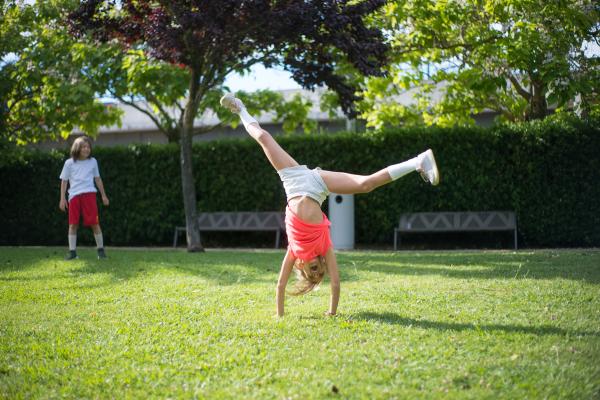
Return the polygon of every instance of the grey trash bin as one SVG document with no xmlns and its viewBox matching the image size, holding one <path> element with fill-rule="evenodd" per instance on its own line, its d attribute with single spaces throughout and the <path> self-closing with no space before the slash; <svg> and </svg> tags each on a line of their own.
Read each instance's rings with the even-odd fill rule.
<svg viewBox="0 0 600 400">
<path fill-rule="evenodd" d="M 335 249 L 354 249 L 355 240 L 354 223 L 354 195 L 346 195 L 331 193 L 329 199 L 329 217 L 331 224 L 331 238 Z"/>
</svg>

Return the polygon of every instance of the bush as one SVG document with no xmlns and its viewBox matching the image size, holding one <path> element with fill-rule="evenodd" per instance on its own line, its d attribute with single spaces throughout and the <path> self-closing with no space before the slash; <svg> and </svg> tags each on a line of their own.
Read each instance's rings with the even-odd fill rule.
<svg viewBox="0 0 600 400">
<path fill-rule="evenodd" d="M 394 227 L 401 212 L 447 211 L 513 210 L 517 212 L 520 242 L 527 246 L 596 246 L 600 244 L 600 134 L 596 124 L 564 119 L 550 119 L 542 122 L 499 126 L 491 129 L 475 128 L 440 128 L 398 129 L 371 135 L 348 134 L 297 136 L 277 138 L 282 146 L 300 162 L 312 167 L 366 174 L 411 157 L 429 147 L 434 149 L 441 174 L 441 186 L 431 188 L 414 175 L 355 198 L 356 243 L 372 245 L 391 245 Z M 108 245 L 170 245 L 174 226 L 183 224 L 184 219 L 179 166 L 179 151 L 177 145 L 146 145 L 94 149 L 111 204 L 108 208 L 100 206 L 101 222 Z M 0 193 L 2 197 L 0 245 L 53 245 L 66 243 L 67 217 L 58 210 L 60 184 L 58 177 L 67 152 L 11 151 L 4 156 L 0 168 Z M 199 211 L 260 211 L 285 210 L 285 195 L 279 179 L 257 145 L 250 139 L 200 143 L 194 145 L 194 165 Z M 241 238 L 254 237 L 270 246 L 273 240 L 269 235 L 232 235 L 232 243 L 244 242 Z M 91 234 L 86 233 L 79 242 L 94 243 Z"/>
</svg>

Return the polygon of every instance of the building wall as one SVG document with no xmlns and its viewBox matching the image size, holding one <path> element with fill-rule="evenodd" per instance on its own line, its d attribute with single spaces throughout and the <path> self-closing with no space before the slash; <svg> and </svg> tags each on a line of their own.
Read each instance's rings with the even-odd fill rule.
<svg viewBox="0 0 600 400">
<path fill-rule="evenodd" d="M 126 146 L 134 144 L 164 144 L 168 143 L 167 137 L 157 130 L 152 130 L 138 131 L 133 130 L 129 131 L 122 131 L 100 132 L 97 137 L 93 140 L 95 146 L 111 147 L 112 146 Z M 241 124 L 235 129 L 228 127 L 221 128 L 207 133 L 195 136 L 193 140 L 195 142 L 209 141 L 230 138 L 243 138 L 249 136 Z M 63 140 L 36 144 L 34 147 L 45 150 L 56 149 L 68 149 L 74 140 L 82 134 L 80 133 L 74 133 L 67 140 Z M 335 120 L 333 121 L 320 121 L 318 126 L 320 131 L 332 133 L 338 131 L 346 130 L 346 120 Z M 261 124 L 262 128 L 268 131 L 275 136 L 285 134 L 281 124 L 270 124 Z M 298 134 L 303 133 L 299 130 Z"/>
<path fill-rule="evenodd" d="M 123 116 L 119 125 L 101 127 L 98 135 L 94 140 L 95 146 L 126 146 L 134 144 L 164 144 L 168 142 L 167 138 L 156 127 L 150 118 L 137 108 L 130 105 L 116 104 L 107 104 L 107 107 L 120 107 L 123 111 Z M 312 102 L 312 107 L 309 113 L 308 118 L 318 121 L 319 131 L 332 132 L 348 130 L 348 121 L 340 111 L 332 120 L 327 113 L 320 110 L 320 97 L 323 90 L 310 91 L 293 89 L 280 91 L 284 98 L 289 99 L 299 94 Z M 211 132 L 193 137 L 194 142 L 243 137 L 247 135 L 241 124 L 235 129 L 228 127 L 218 128 Z M 67 140 L 40 143 L 32 146 L 41 149 L 68 149 L 72 142 L 84 133 L 75 130 Z M 259 122 L 263 128 L 275 135 L 284 134 L 281 123 L 274 123 L 274 115 L 270 113 L 264 113 L 258 117 Z M 211 111 L 207 111 L 205 114 L 196 119 L 194 123 L 197 127 L 218 125 L 219 121 L 217 116 Z M 497 114 L 492 112 L 484 112 L 474 116 L 476 124 L 483 126 L 491 126 Z M 398 102 L 407 104 L 413 101 L 415 89 L 408 91 L 397 98 Z M 144 102 L 139 102 L 136 106 L 150 111 L 149 105 Z M 178 111 L 174 108 L 166 111 L 176 117 Z M 359 130 L 364 129 L 364 123 L 358 122 Z"/>
</svg>

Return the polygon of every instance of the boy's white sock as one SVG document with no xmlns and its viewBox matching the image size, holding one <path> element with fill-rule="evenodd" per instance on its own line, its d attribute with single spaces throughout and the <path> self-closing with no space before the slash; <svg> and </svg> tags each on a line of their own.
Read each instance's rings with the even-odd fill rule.
<svg viewBox="0 0 600 400">
<path fill-rule="evenodd" d="M 94 234 L 94 236 L 97 246 L 98 249 L 103 248 L 103 237 L 102 233 L 98 234 Z"/>
<path fill-rule="evenodd" d="M 74 251 L 76 250 L 77 235 L 74 235 L 68 234 L 68 236 L 69 250 Z"/>
<path fill-rule="evenodd" d="M 396 180 L 405 175 L 416 170 L 418 166 L 418 156 L 411 159 L 401 163 L 395 164 L 387 167 L 387 170 L 392 179 L 392 180 Z"/>
</svg>

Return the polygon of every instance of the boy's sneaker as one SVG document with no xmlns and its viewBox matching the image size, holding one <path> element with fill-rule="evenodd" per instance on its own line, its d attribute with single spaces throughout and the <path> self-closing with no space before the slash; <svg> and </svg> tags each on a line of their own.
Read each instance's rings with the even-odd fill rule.
<svg viewBox="0 0 600 400">
<path fill-rule="evenodd" d="M 78 258 L 77 254 L 75 250 L 70 250 L 65 257 L 65 260 L 69 260 L 78 259 Z"/>
<path fill-rule="evenodd" d="M 106 259 L 107 257 L 105 253 L 104 248 L 100 248 L 97 250 L 98 258 L 99 259 Z"/>
<path fill-rule="evenodd" d="M 435 159 L 432 150 L 428 148 L 428 150 L 418 156 L 420 160 L 417 170 L 425 181 L 430 183 L 435 186 L 439 184 L 439 174 Z"/>
<path fill-rule="evenodd" d="M 237 114 L 238 113 L 239 113 L 244 106 L 241 100 L 237 98 L 231 93 L 226 93 L 220 100 L 220 105 L 228 109 L 232 112 Z"/>
</svg>

